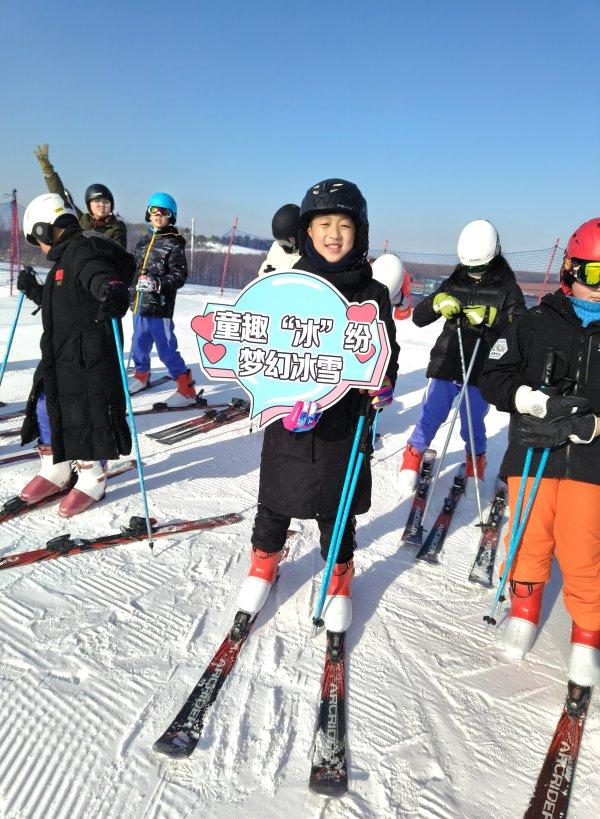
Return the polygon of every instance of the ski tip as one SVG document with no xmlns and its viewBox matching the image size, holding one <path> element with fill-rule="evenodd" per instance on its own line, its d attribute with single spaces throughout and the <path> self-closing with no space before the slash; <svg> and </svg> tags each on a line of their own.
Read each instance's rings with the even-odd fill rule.
<svg viewBox="0 0 600 819">
<path fill-rule="evenodd" d="M 156 741 L 153 745 L 153 750 L 158 753 L 175 759 L 188 758 L 194 750 L 195 744 L 191 745 L 177 735 L 165 734 Z"/>
</svg>

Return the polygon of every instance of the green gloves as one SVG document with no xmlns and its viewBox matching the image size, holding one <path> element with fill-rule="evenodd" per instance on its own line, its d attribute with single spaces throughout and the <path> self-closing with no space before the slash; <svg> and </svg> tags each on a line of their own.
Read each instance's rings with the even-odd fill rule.
<svg viewBox="0 0 600 819">
<path fill-rule="evenodd" d="M 446 293 L 438 293 L 433 300 L 433 308 L 436 313 L 440 313 L 445 319 L 450 320 L 458 316 L 463 308 L 461 304 L 453 295 Z"/>
<path fill-rule="evenodd" d="M 49 147 L 47 143 L 36 146 L 34 153 L 40 164 L 45 175 L 48 176 L 53 173 L 54 169 L 49 160 L 48 151 Z"/>
<path fill-rule="evenodd" d="M 463 308 L 463 313 L 471 325 L 478 326 L 484 324 L 489 327 L 491 327 L 495 320 L 497 315 L 497 308 L 492 306 L 480 305 L 469 305 Z"/>
</svg>

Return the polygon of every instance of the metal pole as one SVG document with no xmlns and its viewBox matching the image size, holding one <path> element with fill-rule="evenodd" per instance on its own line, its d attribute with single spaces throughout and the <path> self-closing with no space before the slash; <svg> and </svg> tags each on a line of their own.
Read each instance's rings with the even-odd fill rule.
<svg viewBox="0 0 600 819">
<path fill-rule="evenodd" d="M 476 497 L 479 516 L 479 525 L 483 529 L 483 517 L 477 470 L 477 462 L 474 441 L 474 437 L 469 393 L 467 385 L 464 398 L 466 409 L 470 448 L 471 448 L 471 457 L 474 476 Z M 466 367 L 463 342 L 460 315 L 457 328 L 462 375 L 464 381 L 466 378 Z"/>
<path fill-rule="evenodd" d="M 236 216 L 234 222 L 227 251 L 225 257 L 222 275 L 220 295 L 223 295 L 224 285 L 226 277 L 226 273 L 228 265 L 229 257 L 235 234 L 237 229 L 238 223 L 238 216 Z"/>
<path fill-rule="evenodd" d="M 557 238 L 552 250 L 550 258 L 545 274 L 544 279 L 540 288 L 540 294 L 538 299 L 538 303 L 540 302 L 545 292 L 549 277 L 556 253 L 559 243 L 559 238 Z"/>
<path fill-rule="evenodd" d="M 193 217 L 191 218 L 190 237 L 190 275 L 194 276 L 193 275 L 194 271 L 194 240 L 195 222 L 195 218 Z"/>
<path fill-rule="evenodd" d="M 13 296 L 14 274 L 15 265 L 18 271 L 20 264 L 20 230 L 18 214 L 17 195 L 16 189 L 13 189 L 11 203 L 11 230 L 10 253 L 10 277 L 9 281 L 10 287 L 9 294 Z"/>
</svg>

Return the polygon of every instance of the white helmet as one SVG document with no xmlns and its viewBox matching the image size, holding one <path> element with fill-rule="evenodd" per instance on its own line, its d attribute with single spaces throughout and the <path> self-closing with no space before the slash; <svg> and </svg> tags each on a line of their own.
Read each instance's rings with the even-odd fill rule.
<svg viewBox="0 0 600 819">
<path fill-rule="evenodd" d="M 486 220 L 480 219 L 468 223 L 461 232 L 458 240 L 457 253 L 460 262 L 467 267 L 475 267 L 487 264 L 501 252 L 499 237 L 496 229 L 492 223 Z"/>
<path fill-rule="evenodd" d="M 383 284 L 389 289 L 390 299 L 393 305 L 395 298 L 399 295 L 406 274 L 401 259 L 396 255 L 392 253 L 385 253 L 376 259 L 372 264 L 373 278 Z"/>
<path fill-rule="evenodd" d="M 66 203 L 61 196 L 55 193 L 46 193 L 37 197 L 30 202 L 25 211 L 23 219 L 23 229 L 27 242 L 37 246 L 39 240 L 51 246 L 52 242 L 52 227 L 60 217 L 67 216 L 74 217 L 78 222 L 76 213 L 71 206 Z"/>
</svg>

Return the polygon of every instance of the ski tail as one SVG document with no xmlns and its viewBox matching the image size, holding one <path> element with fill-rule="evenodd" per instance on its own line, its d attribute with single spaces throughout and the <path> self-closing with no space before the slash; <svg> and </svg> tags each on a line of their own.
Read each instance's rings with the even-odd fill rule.
<svg viewBox="0 0 600 819">
<path fill-rule="evenodd" d="M 463 462 L 454 476 L 452 485 L 449 494 L 445 497 L 441 511 L 428 534 L 424 544 L 416 555 L 416 559 L 435 564 L 439 563 L 439 555 L 443 547 L 456 508 L 465 488 L 465 476 L 466 466 Z"/>
<path fill-rule="evenodd" d="M 309 786 L 311 791 L 330 796 L 342 796 L 348 789 L 346 734 L 346 699 L 344 649 L 345 634 L 327 632 L 327 646 L 321 688 L 321 695 L 313 747 Z"/>
</svg>

